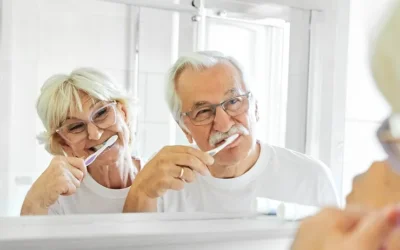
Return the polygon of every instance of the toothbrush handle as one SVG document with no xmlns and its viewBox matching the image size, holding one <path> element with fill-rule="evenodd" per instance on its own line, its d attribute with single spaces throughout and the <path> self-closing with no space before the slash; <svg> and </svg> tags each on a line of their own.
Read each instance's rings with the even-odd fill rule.
<svg viewBox="0 0 400 250">
<path fill-rule="evenodd" d="M 96 159 L 98 156 L 99 155 L 105 150 L 105 147 L 102 148 L 98 151 L 91 155 L 87 158 L 86 158 L 84 162 L 86 167 L 93 163 Z"/>
<path fill-rule="evenodd" d="M 92 154 L 92 155 L 87 158 L 86 158 L 84 162 L 86 167 L 90 165 L 97 157 L 98 154 Z"/>
</svg>

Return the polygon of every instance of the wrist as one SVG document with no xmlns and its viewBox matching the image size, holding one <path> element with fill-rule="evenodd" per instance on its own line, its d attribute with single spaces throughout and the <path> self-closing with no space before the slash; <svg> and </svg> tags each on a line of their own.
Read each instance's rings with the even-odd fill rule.
<svg viewBox="0 0 400 250">
<path fill-rule="evenodd" d="M 44 202 L 39 201 L 41 200 L 32 199 L 27 195 L 22 205 L 21 211 L 21 215 L 47 215 L 48 213 L 48 207 L 44 206 Z"/>
</svg>

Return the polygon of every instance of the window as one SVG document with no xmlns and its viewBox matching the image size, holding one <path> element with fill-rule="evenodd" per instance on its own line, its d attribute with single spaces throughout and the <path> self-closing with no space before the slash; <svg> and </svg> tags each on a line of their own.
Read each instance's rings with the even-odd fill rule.
<svg viewBox="0 0 400 250">
<path fill-rule="evenodd" d="M 257 125 L 257 137 L 259 140 L 283 147 L 285 145 L 287 101 L 289 46 L 289 26 L 284 20 L 261 20 L 257 22 L 251 22 L 246 20 L 226 19 L 215 17 L 208 17 L 206 23 L 206 49 L 220 51 L 232 56 L 237 59 L 244 69 L 245 76 L 257 100 L 260 119 Z"/>
</svg>

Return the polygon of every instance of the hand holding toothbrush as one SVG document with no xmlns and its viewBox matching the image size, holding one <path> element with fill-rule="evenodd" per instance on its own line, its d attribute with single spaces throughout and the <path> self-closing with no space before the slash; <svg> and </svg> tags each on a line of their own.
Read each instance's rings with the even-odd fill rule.
<svg viewBox="0 0 400 250">
<path fill-rule="evenodd" d="M 83 159 L 73 157 L 57 156 L 52 159 L 48 167 L 34 183 L 28 192 L 25 198 L 21 211 L 21 215 L 46 215 L 50 206 L 54 204 L 58 199 L 60 195 L 71 195 L 75 193 L 80 186 L 80 184 L 87 172 Z"/>
<path fill-rule="evenodd" d="M 21 215 L 27 215 L 31 214 L 42 215 L 48 214 L 48 208 L 57 201 L 60 195 L 72 195 L 76 192 L 87 172 L 87 167 L 95 161 L 99 155 L 105 151 L 106 149 L 114 144 L 118 138 L 118 136 L 114 135 L 107 140 L 101 148 L 84 160 L 79 158 L 63 156 L 58 156 L 54 157 L 49 166 L 33 185 L 26 196 L 21 211 Z"/>
<path fill-rule="evenodd" d="M 236 134 L 226 139 L 224 143 L 216 148 L 207 152 L 187 146 L 169 146 L 165 147 L 154 156 L 137 175 L 130 189 L 124 208 L 124 212 L 153 212 L 157 210 L 156 198 L 160 197 L 168 190 L 180 190 L 184 188 L 185 184 L 193 182 L 196 174 L 207 175 L 211 175 L 207 167 L 214 164 L 214 156 L 224 148 L 234 141 L 239 136 Z"/>
</svg>

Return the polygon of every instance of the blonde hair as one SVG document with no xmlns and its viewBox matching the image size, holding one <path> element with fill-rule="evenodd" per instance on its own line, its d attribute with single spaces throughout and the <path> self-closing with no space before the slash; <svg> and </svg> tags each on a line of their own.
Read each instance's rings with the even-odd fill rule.
<svg viewBox="0 0 400 250">
<path fill-rule="evenodd" d="M 378 35 L 373 48 L 371 61 L 371 65 L 373 76 L 379 89 L 391 106 L 393 112 L 400 112 L 400 34 L 400 5 L 398 4 L 381 30 Z"/>
<path fill-rule="evenodd" d="M 79 94 L 82 92 L 86 93 L 93 101 L 116 101 L 124 105 L 127 111 L 127 122 L 130 132 L 130 139 L 131 147 L 133 141 L 136 128 L 136 114 L 134 111 L 135 100 L 131 99 L 125 91 L 119 86 L 115 82 L 111 77 L 104 73 L 92 68 L 77 68 L 68 75 L 62 74 L 57 74 L 50 77 L 41 88 L 41 92 L 36 104 L 37 112 L 46 130 L 37 136 L 40 144 L 44 144 L 47 151 L 52 154 L 62 154 L 61 145 L 54 139 L 55 130 L 66 120 L 69 113 L 74 109 L 82 111 L 82 104 Z"/>
</svg>

